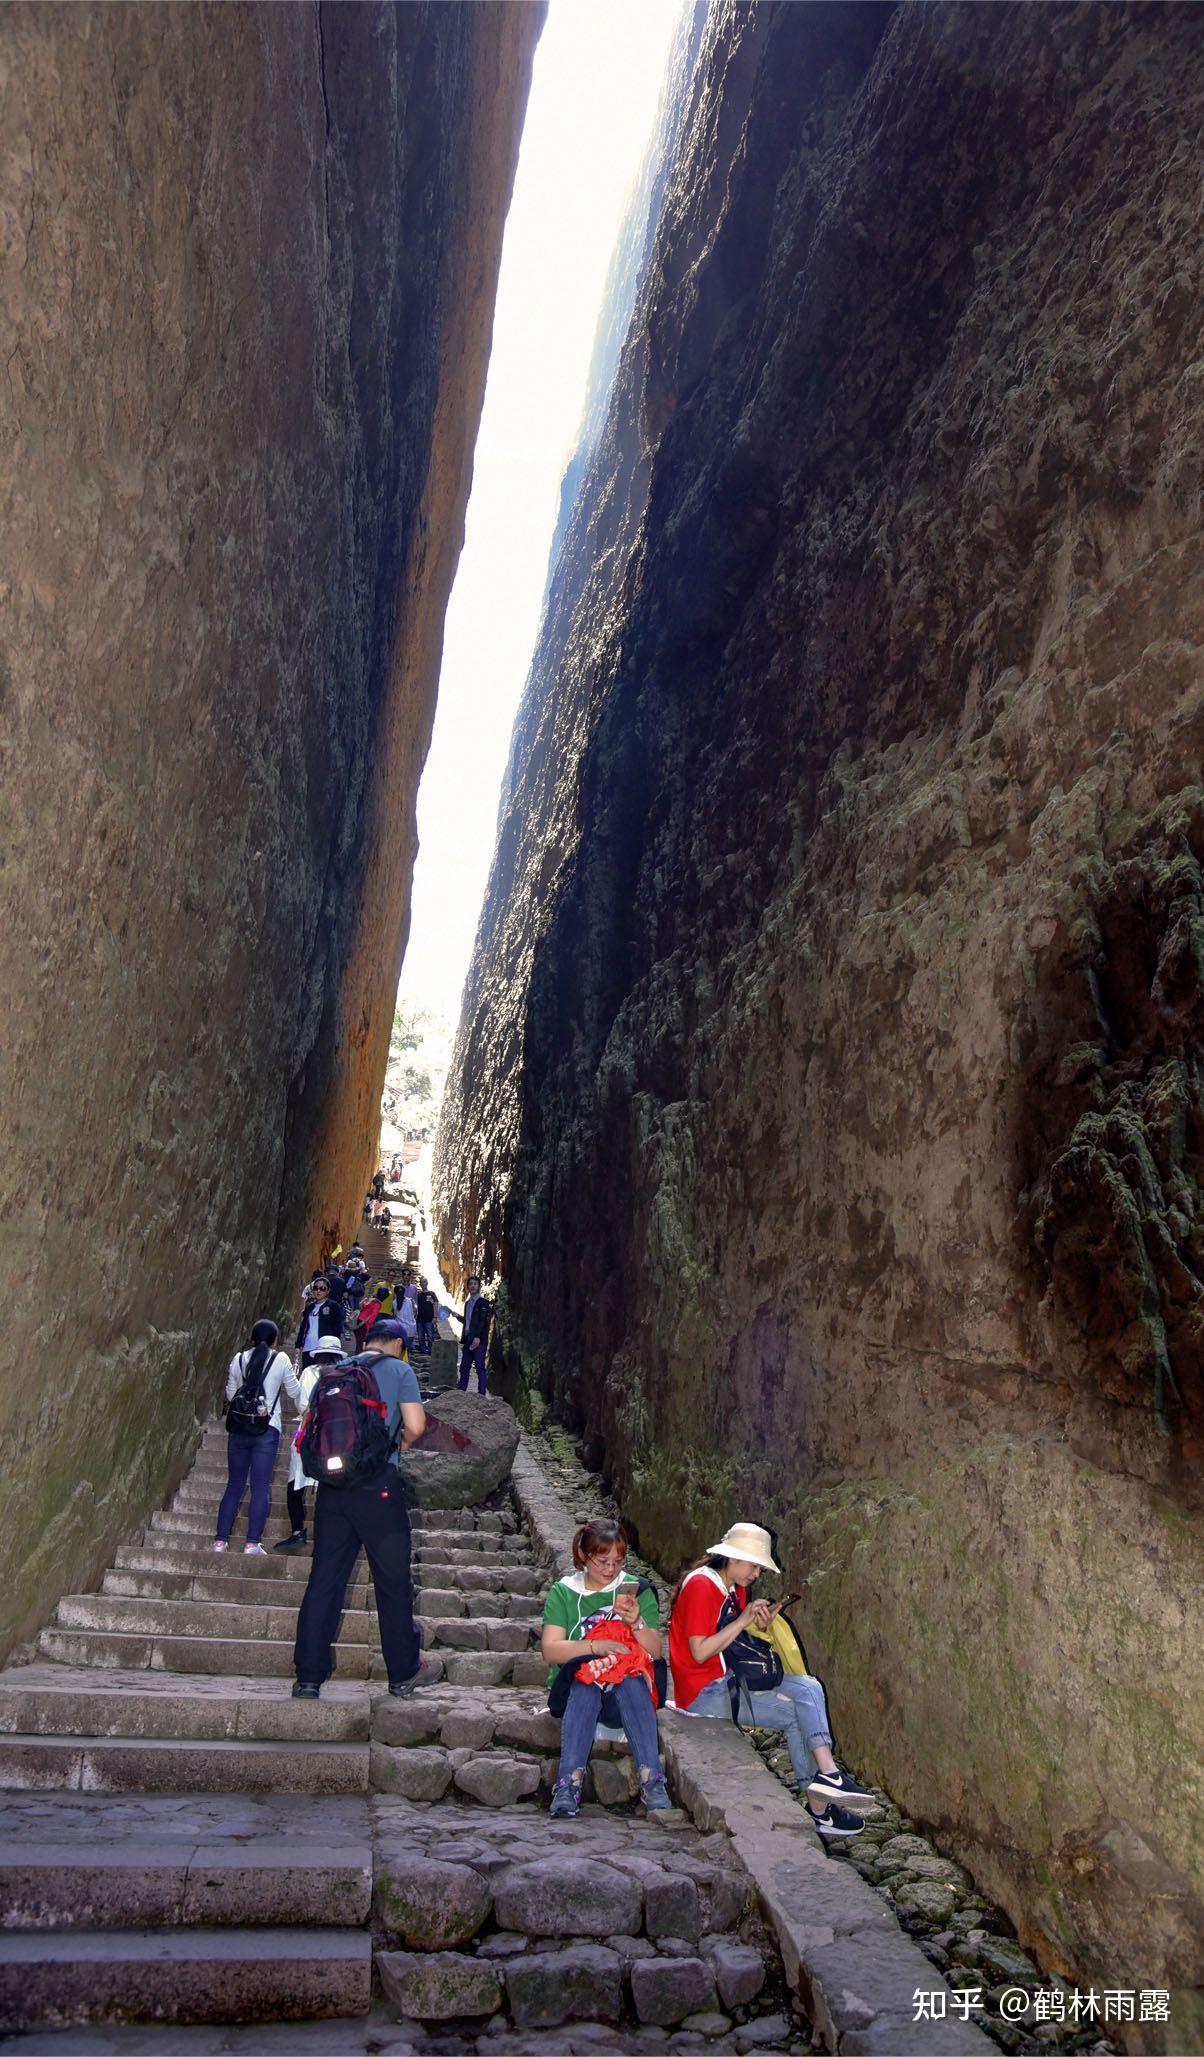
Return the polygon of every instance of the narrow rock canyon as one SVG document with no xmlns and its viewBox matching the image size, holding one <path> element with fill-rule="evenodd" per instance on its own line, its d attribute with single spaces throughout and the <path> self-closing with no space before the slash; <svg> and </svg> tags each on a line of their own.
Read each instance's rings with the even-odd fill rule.
<svg viewBox="0 0 1204 2057">
<path fill-rule="evenodd" d="M 0 1523 L 9 1544 L 0 1637 L 6 1649 L 107 1562 L 114 1544 L 179 1473 L 249 1309 L 274 1309 L 325 1224 L 353 1219 L 371 1165 L 414 854 L 414 795 L 432 718 L 445 603 L 460 544 L 502 237 L 540 7 L 318 6 L 9 6 L 0 18 L 0 331 L 4 576 L 0 599 L 5 804 L 0 962 L 6 1138 L 0 1161 L 4 1294 Z"/>
<path fill-rule="evenodd" d="M 448 1270 L 501 1273 L 499 1338 L 512 1393 L 538 1390 L 574 1428 L 666 1571 L 738 1516 L 775 1523 L 846 1750 L 967 1863 L 1048 1967 L 1117 1984 L 1176 1988 L 1172 2048 L 1199 2047 L 1204 1891 L 1201 1454 L 1204 1447 L 1204 892 L 1201 226 L 1204 12 L 1198 6 L 745 6 L 712 7 L 671 120 L 627 340 L 559 542 L 512 760 L 437 1153 L 438 1214 Z M 171 1147 L 149 1110 L 146 1152 Z M 25 947 L 57 948 L 53 919 Z"/>
</svg>

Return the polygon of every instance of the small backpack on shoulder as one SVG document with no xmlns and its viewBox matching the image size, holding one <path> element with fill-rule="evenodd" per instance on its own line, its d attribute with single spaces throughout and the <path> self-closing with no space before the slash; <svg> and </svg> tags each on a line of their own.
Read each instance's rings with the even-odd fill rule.
<svg viewBox="0 0 1204 2057">
<path fill-rule="evenodd" d="M 271 1415 L 264 1399 L 263 1389 L 267 1372 L 277 1353 L 270 1348 L 259 1373 L 248 1373 L 248 1364 L 254 1352 L 243 1353 L 240 1364 L 242 1381 L 226 1407 L 226 1428 L 228 1434 L 243 1436 L 260 1436 L 271 1427 Z"/>
<path fill-rule="evenodd" d="M 738 1692 L 774 1691 L 781 1685 L 784 1674 L 783 1663 L 771 1640 L 744 1629 L 727 1647 L 725 1652 L 726 1674 L 730 1694 L 734 1683 Z M 717 1625 L 721 1630 L 735 1620 L 740 1611 L 732 1595 L 722 1607 Z"/>
<path fill-rule="evenodd" d="M 372 1367 L 382 1353 L 375 1352 L 343 1361 L 320 1373 L 296 1442 L 303 1470 L 310 1479 L 337 1488 L 354 1488 L 379 1475 L 398 1441 L 388 1430 L 386 1408 Z"/>
</svg>

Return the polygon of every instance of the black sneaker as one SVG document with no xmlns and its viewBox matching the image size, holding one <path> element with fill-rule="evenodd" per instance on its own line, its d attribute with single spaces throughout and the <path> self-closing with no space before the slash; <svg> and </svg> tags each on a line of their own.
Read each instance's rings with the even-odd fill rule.
<svg viewBox="0 0 1204 2057">
<path fill-rule="evenodd" d="M 274 1552 L 291 1551 L 303 1547 L 307 1541 L 307 1531 L 303 1529 L 293 1533 L 273 1546 Z"/>
<path fill-rule="evenodd" d="M 834 1799 L 853 1809 L 863 1809 L 877 1805 L 876 1796 L 845 1769 L 839 1767 L 833 1772 L 818 1771 L 807 1787 L 808 1796 L 823 1804 Z"/>
<path fill-rule="evenodd" d="M 434 1685 L 440 1682 L 445 1676 L 445 1666 L 442 1660 L 437 1658 L 424 1658 L 415 1673 L 405 1680 L 397 1683 L 390 1682 L 388 1690 L 393 1697 L 407 1697 L 418 1688 Z"/>
<path fill-rule="evenodd" d="M 820 1836 L 827 1839 L 852 1837 L 864 1831 L 866 1824 L 862 1819 L 840 1806 L 830 1803 L 822 1815 L 817 1815 L 808 1809 L 811 1821 Z"/>
<path fill-rule="evenodd" d="M 318 1699 L 320 1695 L 320 1688 L 319 1683 L 297 1680 L 292 1689 L 292 1697 L 299 1699 Z"/>
</svg>

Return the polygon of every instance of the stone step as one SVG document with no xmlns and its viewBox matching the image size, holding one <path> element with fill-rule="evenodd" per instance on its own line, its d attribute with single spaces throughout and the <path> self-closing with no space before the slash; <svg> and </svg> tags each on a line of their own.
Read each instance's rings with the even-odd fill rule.
<svg viewBox="0 0 1204 2057">
<path fill-rule="evenodd" d="M 21 1791 L 111 1793 L 264 1793 L 303 1792 L 323 1796 L 365 1793 L 369 1788 L 370 1749 L 363 1743 L 294 1742 L 191 1740 L 58 1734 L 0 1734 L 0 1789 Z"/>
<path fill-rule="evenodd" d="M 205 1683 L 141 1671 L 101 1671 L 41 1663 L 0 1672 L 0 1733 L 170 1739 L 182 1741 L 250 1741 L 284 1745 L 299 1743 L 366 1743 L 369 1733 L 371 1703 L 366 1685 L 330 1681 L 319 1702 L 295 1702 L 280 1683 L 236 1676 Z"/>
<path fill-rule="evenodd" d="M 96 1630 L 103 1633 L 163 1635 L 206 1638 L 228 1635 L 233 1638 L 278 1640 L 296 1634 L 296 1607 L 158 1598 L 140 1598 L 102 1593 L 64 1596 L 56 1609 L 55 1628 Z M 426 1647 L 516 1652 L 533 1647 L 538 1626 L 530 1619 L 489 1616 L 428 1616 L 419 1611 L 416 1616 Z M 340 1645 L 377 1642 L 379 1633 L 377 1615 L 367 1610 L 346 1608 L 342 1614 L 339 1635 Z"/>
<path fill-rule="evenodd" d="M 305 1588 L 300 1581 L 271 1585 L 253 1578 L 184 1572 L 138 1572 L 112 1569 L 103 1576 L 101 1592 L 104 1596 L 241 1603 L 252 1606 L 266 1603 L 297 1608 Z M 430 1585 L 420 1579 L 414 1584 L 418 1612 L 430 1618 L 452 1618 L 467 1615 L 536 1619 L 543 1610 L 539 1594 L 503 1594 Z M 375 1594 L 370 1578 L 359 1579 L 347 1589 L 346 1607 L 375 1611 Z"/>
<path fill-rule="evenodd" d="M 279 1640 L 159 1635 L 49 1627 L 40 1633 L 37 1647 L 42 1657 L 74 1666 L 149 1670 L 184 1675 L 284 1678 L 292 1675 L 293 1639 Z M 381 1658 L 364 1643 L 350 1642 L 339 1646 L 338 1673 L 344 1681 L 384 1676 Z"/>
<path fill-rule="evenodd" d="M 136 1572 L 177 1572 L 188 1564 L 194 1572 L 239 1578 L 309 1578 L 309 1544 L 297 1551 L 270 1551 L 261 1557 L 247 1557 L 240 1542 L 225 1551 L 214 1551 L 211 1535 L 164 1535 L 152 1529 L 139 1543 L 119 1543 L 113 1554 L 114 1565 Z M 427 1572 L 447 1572 L 450 1585 L 481 1580 L 485 1592 L 504 1586 L 507 1592 L 544 1592 L 551 1576 L 519 1551 L 461 1551 L 422 1539 L 414 1544 L 414 1564 Z M 360 1576 L 366 1576 L 366 1565 L 359 1559 Z"/>
<path fill-rule="evenodd" d="M 184 1537 L 155 1538 L 148 1544 L 121 1544 L 115 1552 L 115 1566 L 122 1571 L 177 1573 L 189 1570 L 196 1576 L 244 1580 L 301 1582 L 307 1581 L 312 1563 L 309 1545 L 295 1551 L 248 1557 L 240 1550 L 215 1554 L 207 1544 Z M 520 1594 L 542 1598 L 551 1576 L 533 1565 L 506 1560 L 502 1566 L 481 1563 L 471 1558 L 457 1564 L 420 1548 L 413 1553 L 414 1574 L 439 1589 Z M 356 1567 L 357 1582 L 367 1581 L 366 1565 L 361 1558 Z"/>
<path fill-rule="evenodd" d="M 282 1678 L 292 1676 L 293 1637 L 278 1640 L 120 1632 L 52 1627 L 42 1631 L 38 1645 L 41 1655 L 53 1662 L 77 1666 L 219 1676 Z M 536 1684 L 546 1673 L 546 1666 L 533 1648 L 514 1653 L 502 1650 L 477 1651 L 446 1648 L 440 1652 L 452 1683 L 492 1685 L 505 1683 Z M 342 1681 L 386 1677 L 378 1646 L 360 1642 L 341 1642 L 337 1650 L 337 1675 Z"/>
<path fill-rule="evenodd" d="M 116 1569 L 104 1573 L 100 1593 L 111 1596 L 226 1602 L 256 1606 L 267 1602 L 294 1609 L 298 1608 L 305 1589 L 303 1580 L 269 1583 L 261 1579 L 177 1570 L 144 1572 Z M 347 1588 L 346 1605 L 354 1609 L 370 1608 L 375 1601 L 371 1582 L 361 1577 Z"/>
<path fill-rule="evenodd" d="M 436 1547 L 444 1551 L 451 1562 L 470 1555 L 502 1563 L 512 1557 L 527 1559 L 531 1552 L 530 1540 L 524 1535 L 476 1534 L 432 1530 L 420 1523 L 412 1530 L 416 1547 Z M 209 1511 L 161 1509 L 152 1515 L 144 1534 L 157 1537 L 174 1535 L 201 1541 L 213 1541 L 215 1507 Z M 282 1514 L 269 1518 L 263 1536 L 264 1543 L 282 1539 L 290 1532 L 286 1516 Z M 235 1526 L 235 1536 L 240 1539 L 246 1524 L 247 1512 L 245 1502 Z M 231 1550 L 241 1547 L 241 1543 L 232 1541 Z"/>
<path fill-rule="evenodd" d="M 332 1928 L 209 1928 L 0 1932 L 0 2018 L 8 2029 L 129 2020 L 163 2023 L 201 2023 L 304 2020 L 366 2015 L 371 2003 L 372 1945 L 367 1931 Z"/>
<path fill-rule="evenodd" d="M 367 1920 L 372 1892 L 371 1844 L 317 1846 L 315 1842 L 208 1838 L 126 1836 L 100 1846 L 58 1841 L 0 1841 L 0 1921 L 5 1929 L 177 1927 L 199 1925 L 286 1927 L 296 1925 L 349 1926 Z"/>
</svg>

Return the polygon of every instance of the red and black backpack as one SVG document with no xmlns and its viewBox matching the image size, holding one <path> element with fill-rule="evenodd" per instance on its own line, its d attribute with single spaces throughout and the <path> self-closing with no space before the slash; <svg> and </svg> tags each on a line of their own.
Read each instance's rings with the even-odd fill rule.
<svg viewBox="0 0 1204 2057">
<path fill-rule="evenodd" d="M 399 1439 L 388 1431 L 386 1408 L 372 1367 L 382 1354 L 375 1352 L 341 1361 L 319 1374 L 296 1442 L 305 1474 L 322 1484 L 343 1488 L 357 1487 L 380 1474 Z"/>
</svg>

